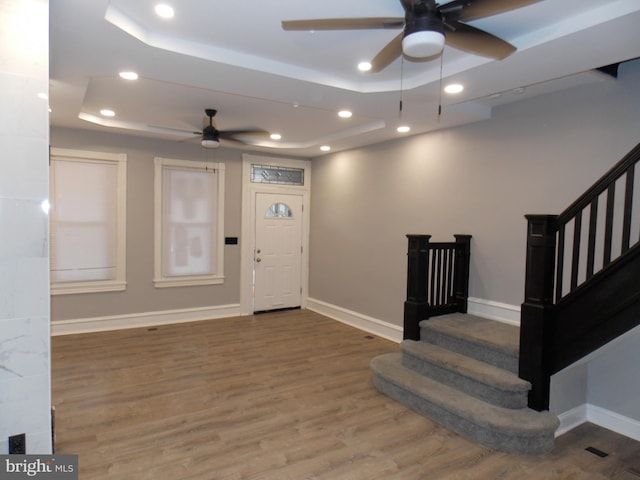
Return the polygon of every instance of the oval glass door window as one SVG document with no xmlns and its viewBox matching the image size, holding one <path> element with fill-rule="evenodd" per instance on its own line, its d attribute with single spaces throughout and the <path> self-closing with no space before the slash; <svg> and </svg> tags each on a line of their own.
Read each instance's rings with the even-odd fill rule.
<svg viewBox="0 0 640 480">
<path fill-rule="evenodd" d="M 270 208 L 266 211 L 265 218 L 290 218 L 293 216 L 292 212 L 290 208 L 287 204 L 283 203 L 275 203 L 270 206 Z"/>
</svg>

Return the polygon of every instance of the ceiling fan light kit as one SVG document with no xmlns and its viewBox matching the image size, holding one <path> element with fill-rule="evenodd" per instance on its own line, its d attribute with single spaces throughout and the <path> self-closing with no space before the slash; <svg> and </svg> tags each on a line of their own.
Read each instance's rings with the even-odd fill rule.
<svg viewBox="0 0 640 480">
<path fill-rule="evenodd" d="M 404 54 L 410 57 L 417 58 L 425 58 L 437 55 L 441 53 L 444 47 L 445 39 L 444 35 L 440 32 L 436 31 L 417 31 L 405 36 L 402 41 L 402 49 Z"/>
<path fill-rule="evenodd" d="M 202 137 L 204 138 L 201 141 L 201 146 L 208 149 L 218 148 L 220 144 L 218 140 L 214 139 L 206 138 Z"/>
</svg>

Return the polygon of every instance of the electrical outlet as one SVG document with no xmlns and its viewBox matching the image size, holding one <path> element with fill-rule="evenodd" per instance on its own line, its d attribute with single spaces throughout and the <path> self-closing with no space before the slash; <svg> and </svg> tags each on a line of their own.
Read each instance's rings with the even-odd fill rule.
<svg viewBox="0 0 640 480">
<path fill-rule="evenodd" d="M 26 454 L 26 434 L 22 433 L 23 434 L 14 435 L 9 437 L 9 454 Z"/>
</svg>

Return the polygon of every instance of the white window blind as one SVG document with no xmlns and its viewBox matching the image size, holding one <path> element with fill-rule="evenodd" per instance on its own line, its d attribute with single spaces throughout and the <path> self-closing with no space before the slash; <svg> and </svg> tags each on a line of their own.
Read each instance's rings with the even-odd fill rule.
<svg viewBox="0 0 640 480">
<path fill-rule="evenodd" d="M 121 290 L 125 289 L 125 207 L 126 155 L 58 149 L 52 149 L 50 175 L 50 266 L 52 294 Z"/>
<path fill-rule="evenodd" d="M 156 215 L 155 266 L 155 286 L 161 287 L 223 283 L 223 261 L 224 163 L 209 164 L 205 167 L 204 163 L 160 158 L 155 158 Z"/>
</svg>

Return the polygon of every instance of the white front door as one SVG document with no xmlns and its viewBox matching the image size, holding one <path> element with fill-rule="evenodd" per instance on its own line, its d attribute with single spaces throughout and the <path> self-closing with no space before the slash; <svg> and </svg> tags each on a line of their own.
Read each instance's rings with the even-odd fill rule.
<svg viewBox="0 0 640 480">
<path fill-rule="evenodd" d="M 301 306 L 302 217 L 303 195 L 289 194 L 256 193 L 254 275 L 254 311 L 262 311 Z"/>
</svg>

